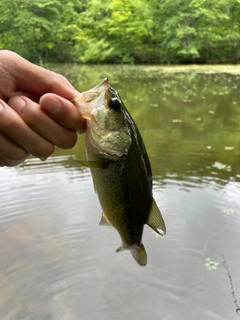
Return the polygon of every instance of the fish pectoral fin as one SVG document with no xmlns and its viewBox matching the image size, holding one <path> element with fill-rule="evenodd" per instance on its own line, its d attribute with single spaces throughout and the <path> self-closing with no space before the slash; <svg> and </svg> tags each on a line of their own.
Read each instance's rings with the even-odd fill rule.
<svg viewBox="0 0 240 320">
<path fill-rule="evenodd" d="M 101 161 L 95 161 L 79 160 L 75 160 L 75 161 L 83 166 L 91 168 L 96 168 L 101 167 Z"/>
<path fill-rule="evenodd" d="M 152 200 L 152 204 L 150 214 L 147 223 L 152 229 L 160 235 L 163 236 L 166 234 L 166 227 L 160 211 L 156 204 L 155 200 L 153 198 Z"/>
<path fill-rule="evenodd" d="M 111 226 L 111 225 L 108 221 L 103 214 L 102 215 L 99 225 L 102 226 Z"/>
<path fill-rule="evenodd" d="M 112 161 L 107 159 L 103 159 L 105 160 L 94 161 L 80 160 L 75 160 L 75 161 L 83 166 L 91 168 L 105 168 L 109 166 Z"/>
</svg>

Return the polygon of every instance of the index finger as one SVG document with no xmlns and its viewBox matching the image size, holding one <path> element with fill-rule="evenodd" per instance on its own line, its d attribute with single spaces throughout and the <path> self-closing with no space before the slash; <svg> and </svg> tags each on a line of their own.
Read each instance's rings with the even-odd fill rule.
<svg viewBox="0 0 240 320">
<path fill-rule="evenodd" d="M 9 51 L 7 55 L 5 55 L 2 62 L 6 71 L 8 72 L 16 86 L 17 90 L 20 90 L 28 92 L 34 92 L 40 96 L 44 94 L 49 92 L 54 93 L 63 97 L 67 99 L 70 99 L 77 95 L 77 91 L 65 77 L 61 75 L 34 64 L 23 58 L 17 54 L 13 52 Z"/>
</svg>

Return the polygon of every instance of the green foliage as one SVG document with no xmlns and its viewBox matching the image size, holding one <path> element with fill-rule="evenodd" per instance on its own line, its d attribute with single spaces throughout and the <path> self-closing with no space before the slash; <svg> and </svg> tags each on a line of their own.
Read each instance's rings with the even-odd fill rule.
<svg viewBox="0 0 240 320">
<path fill-rule="evenodd" d="M 0 0 L 0 48 L 6 48 L 15 51 L 33 61 L 78 61 L 86 63 L 112 62 L 123 63 L 224 63 L 237 63 L 240 58 L 240 0 L 177 0 L 173 1 L 155 0 L 146 1 L 142 0 L 37 0 Z"/>
<path fill-rule="evenodd" d="M 80 13 L 77 23 L 78 24 L 79 32 L 75 38 L 78 42 L 76 49 L 79 59 L 84 62 L 100 62 L 104 61 L 111 62 L 133 63 L 138 55 L 143 55 L 142 49 L 147 41 L 149 35 L 148 28 L 149 24 L 151 24 L 150 15 L 147 9 L 143 4 L 142 0 L 108 0 L 104 1 L 94 0 L 88 0 L 86 10 Z"/>
<path fill-rule="evenodd" d="M 217 168 L 217 169 L 229 172 L 232 170 L 231 166 L 226 164 L 223 164 L 219 162 L 215 161 L 213 165 L 211 166 L 216 168 Z"/>
<path fill-rule="evenodd" d="M 68 1 L 48 0 L 35 1 L 29 0 L 2 0 L 0 3 L 0 9 L 1 13 L 0 20 L 1 31 L 0 36 L 0 47 L 15 51 L 27 58 L 33 61 L 40 61 L 43 59 L 49 60 L 54 59 L 59 61 L 63 61 L 71 57 L 71 47 L 73 43 L 72 36 L 72 31 L 73 27 L 69 24 L 72 20 L 72 16 L 76 15 L 73 5 L 71 6 Z"/>
<path fill-rule="evenodd" d="M 230 2 L 225 0 L 192 0 L 187 2 L 178 0 L 173 2 L 161 1 L 161 16 L 155 11 L 156 21 L 154 25 L 156 37 L 155 41 L 158 40 L 162 47 L 163 58 L 170 62 L 189 62 L 193 61 L 208 62 L 215 62 L 215 56 L 217 52 L 217 62 L 227 62 L 230 46 L 232 49 L 234 41 L 235 49 L 231 58 L 232 60 L 236 60 L 236 55 L 239 50 L 239 21 L 240 14 L 239 0 Z M 156 8 L 159 6 L 159 2 L 154 0 Z M 158 25 L 161 25 L 162 33 L 159 33 Z M 233 18 L 233 13 L 236 16 Z"/>
<path fill-rule="evenodd" d="M 206 258 L 206 263 L 204 264 L 207 270 L 211 271 L 213 270 L 217 270 L 217 269 L 219 266 L 219 262 L 217 261 L 213 261 L 209 258 Z"/>
<path fill-rule="evenodd" d="M 240 215 L 240 211 L 238 211 L 232 208 L 225 208 L 227 209 L 223 209 L 222 212 L 227 215 L 232 216 Z"/>
</svg>

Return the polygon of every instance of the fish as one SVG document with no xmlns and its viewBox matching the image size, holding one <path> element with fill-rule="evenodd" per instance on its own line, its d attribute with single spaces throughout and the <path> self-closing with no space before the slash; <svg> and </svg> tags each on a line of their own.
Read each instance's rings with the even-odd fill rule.
<svg viewBox="0 0 240 320">
<path fill-rule="evenodd" d="M 122 242 L 120 247 L 115 252 L 121 252 L 125 250 L 129 250 L 136 261 L 140 266 L 147 266 L 147 255 L 142 240 L 144 225 L 146 224 L 162 237 L 166 234 L 166 227 L 161 213 L 153 197 L 152 171 L 150 161 L 142 138 L 140 132 L 117 91 L 111 87 L 106 77 L 102 82 L 91 89 L 81 93 L 78 96 L 71 100 L 86 121 L 87 127 L 85 137 L 85 147 L 87 160 L 76 160 L 82 165 L 90 168 L 92 176 L 95 192 L 97 193 L 102 210 L 102 216 L 100 222 L 100 226 L 111 226 L 117 230 L 120 236 Z"/>
</svg>

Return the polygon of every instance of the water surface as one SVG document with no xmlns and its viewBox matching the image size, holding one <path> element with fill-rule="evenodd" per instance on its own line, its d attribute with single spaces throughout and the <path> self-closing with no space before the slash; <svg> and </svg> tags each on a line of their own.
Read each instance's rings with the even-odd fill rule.
<svg viewBox="0 0 240 320">
<path fill-rule="evenodd" d="M 221 69 L 209 68 L 187 70 L 150 67 L 53 65 L 48 67 L 67 76 L 79 90 L 87 90 L 108 76 L 113 87 L 117 89 L 136 122 L 143 136 L 151 160 L 154 176 L 154 196 L 163 214 L 167 228 L 167 236 L 163 239 L 156 236 L 149 227 L 145 227 L 143 239 L 148 255 L 148 265 L 144 268 L 139 267 L 128 252 L 114 253 L 120 244 L 120 239 L 115 229 L 99 226 L 101 211 L 97 197 L 94 193 L 89 170 L 74 162 L 75 158 L 81 159 L 85 158 L 83 136 L 79 137 L 78 144 L 71 150 L 56 150 L 53 156 L 44 162 L 33 157 L 16 168 L 0 168 L 1 183 L 0 190 L 0 320 L 73 320 L 77 319 L 92 320 L 130 320 L 134 319 L 145 320 L 239 319 L 240 291 L 240 258 L 239 251 L 240 215 L 240 73 L 235 69 L 225 67 Z"/>
</svg>

